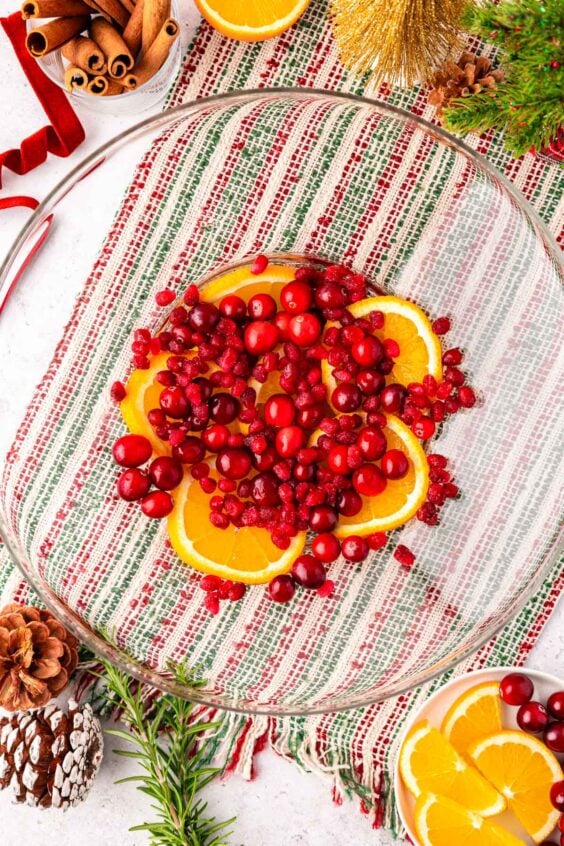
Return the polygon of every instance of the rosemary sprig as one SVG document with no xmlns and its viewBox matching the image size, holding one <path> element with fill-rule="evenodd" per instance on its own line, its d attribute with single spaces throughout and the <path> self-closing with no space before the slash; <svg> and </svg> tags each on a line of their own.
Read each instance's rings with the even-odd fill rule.
<svg viewBox="0 0 564 846">
<path fill-rule="evenodd" d="M 154 704 L 149 717 L 143 697 L 143 688 L 126 674 L 103 660 L 104 672 L 102 676 L 111 706 L 120 708 L 129 730 L 108 729 L 105 733 L 121 739 L 134 749 L 116 750 L 116 754 L 137 760 L 142 773 L 122 779 L 115 783 L 136 782 L 139 789 L 153 799 L 151 807 L 156 813 L 157 821 L 133 826 L 130 831 L 147 831 L 151 837 L 151 846 L 227 846 L 226 839 L 230 833 L 227 828 L 234 820 L 222 822 L 208 815 L 207 804 L 197 794 L 214 779 L 218 770 L 207 765 L 205 760 L 207 753 L 206 742 L 198 744 L 200 734 L 218 724 L 191 723 L 193 704 L 172 695 L 164 695 Z M 185 668 L 175 669 L 177 680 L 185 684 L 194 683 Z"/>
</svg>

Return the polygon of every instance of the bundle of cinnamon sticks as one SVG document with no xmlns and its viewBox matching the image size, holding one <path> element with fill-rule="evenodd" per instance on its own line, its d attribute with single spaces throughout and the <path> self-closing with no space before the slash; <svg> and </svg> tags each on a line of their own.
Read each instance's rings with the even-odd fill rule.
<svg viewBox="0 0 564 846">
<path fill-rule="evenodd" d="M 179 32 L 179 25 L 171 16 L 170 0 L 26 0 L 20 8 L 24 19 L 52 19 L 27 32 L 26 47 L 32 56 L 40 58 L 59 48 L 66 62 L 65 73 L 65 85 L 68 91 L 81 90 L 96 96 L 115 96 L 138 88 L 154 76 L 164 63 Z"/>
</svg>

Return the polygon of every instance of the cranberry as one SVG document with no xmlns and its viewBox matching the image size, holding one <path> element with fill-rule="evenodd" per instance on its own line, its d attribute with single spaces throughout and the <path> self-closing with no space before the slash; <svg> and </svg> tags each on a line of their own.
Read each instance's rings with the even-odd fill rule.
<svg viewBox="0 0 564 846">
<path fill-rule="evenodd" d="M 226 446 L 230 434 L 228 428 L 224 425 L 223 425 L 217 423 L 212 425 L 203 431 L 201 437 L 202 440 L 207 449 L 213 452 L 217 452 L 222 448 Z"/>
<path fill-rule="evenodd" d="M 240 405 L 239 400 L 227 393 L 216 393 L 211 399 L 209 404 L 210 414 L 211 418 L 221 425 L 226 425 L 235 420 L 239 413 L 240 409 Z"/>
<path fill-rule="evenodd" d="M 161 393 L 159 400 L 162 410 L 170 417 L 177 419 L 184 419 L 188 417 L 191 411 L 191 404 L 187 397 L 185 392 L 181 387 L 175 386 L 165 388 Z"/>
<path fill-rule="evenodd" d="M 367 496 L 375 496 L 383 492 L 387 484 L 386 478 L 376 465 L 366 463 L 354 471 L 352 479 L 355 490 L 360 494 Z"/>
<path fill-rule="evenodd" d="M 432 328 L 436 335 L 441 335 L 445 334 L 451 329 L 451 323 L 449 317 L 438 317 L 432 324 Z"/>
<path fill-rule="evenodd" d="M 556 810 L 564 813 L 564 780 L 560 780 L 552 785 L 550 792 L 550 796 L 551 802 Z"/>
<path fill-rule="evenodd" d="M 183 479 L 183 469 L 179 460 L 166 456 L 162 456 L 155 459 L 151 464 L 149 468 L 149 475 L 154 485 L 161 490 L 171 490 L 177 487 Z"/>
<path fill-rule="evenodd" d="M 265 405 L 264 414 L 265 420 L 268 424 L 280 427 L 288 426 L 293 422 L 295 414 L 295 407 L 294 402 L 287 394 L 275 394 L 268 399 Z"/>
<path fill-rule="evenodd" d="M 414 433 L 419 439 L 424 440 L 428 439 L 435 434 L 435 423 L 431 418 L 423 416 L 412 424 L 411 428 Z"/>
<path fill-rule="evenodd" d="M 250 298 L 247 306 L 249 315 L 252 319 L 259 320 L 269 320 L 274 317 L 277 311 L 277 304 L 273 297 L 268 294 L 259 293 Z"/>
<path fill-rule="evenodd" d="M 250 268 L 250 272 L 254 275 L 260 275 L 267 269 L 268 265 L 268 259 L 264 254 L 259 254 L 253 261 Z"/>
<path fill-rule="evenodd" d="M 354 412 L 360 407 L 362 399 L 361 393 L 359 388 L 351 383 L 344 383 L 335 388 L 331 396 L 331 402 L 334 408 L 341 412 Z"/>
<path fill-rule="evenodd" d="M 276 434 L 275 443 L 277 452 L 281 457 L 286 458 L 295 456 L 300 449 L 305 446 L 306 441 L 306 437 L 303 429 L 295 425 L 291 425 L 280 428 Z"/>
<path fill-rule="evenodd" d="M 393 554 L 397 561 L 403 566 L 409 568 L 412 566 L 415 561 L 415 556 L 411 550 L 406 546 L 401 544 L 396 547 Z"/>
<path fill-rule="evenodd" d="M 358 341 L 352 344 L 351 352 L 353 359 L 360 365 L 366 367 L 373 367 L 384 357 L 384 348 L 381 342 L 375 336 L 369 335 Z"/>
<path fill-rule="evenodd" d="M 309 526 L 311 530 L 317 533 L 323 533 L 330 532 L 337 526 L 337 514 L 334 509 L 329 506 L 324 505 L 320 505 L 313 508 L 310 513 L 309 520 Z"/>
<path fill-rule="evenodd" d="M 398 383 L 391 383 L 382 390 L 380 397 L 381 406 L 384 412 L 398 414 L 402 409 L 408 392 L 407 392 L 406 388 Z"/>
<path fill-rule="evenodd" d="M 114 459 L 119 465 L 126 467 L 137 467 L 144 463 L 151 457 L 152 451 L 152 446 L 148 439 L 143 436 L 134 434 L 128 434 L 120 438 L 114 443 L 112 451 Z"/>
<path fill-rule="evenodd" d="M 344 445 L 336 445 L 330 449 L 327 458 L 328 465 L 333 472 L 339 474 L 348 474 L 349 470 L 348 461 L 348 448 Z"/>
<path fill-rule="evenodd" d="M 304 588 L 315 589 L 322 586 L 326 579 L 326 572 L 324 567 L 320 560 L 312 555 L 304 554 L 297 558 L 292 567 L 291 573 L 295 581 Z"/>
<path fill-rule="evenodd" d="M 371 461 L 379 459 L 384 455 L 387 445 L 386 439 L 382 431 L 379 427 L 370 426 L 360 429 L 356 443 L 363 455 L 365 459 Z"/>
<path fill-rule="evenodd" d="M 381 468 L 384 475 L 389 479 L 396 480 L 405 477 L 409 469 L 409 462 L 407 456 L 401 450 L 393 449 L 386 452 L 383 456 L 381 462 Z"/>
<path fill-rule="evenodd" d="M 226 447 L 219 452 L 216 459 L 216 467 L 219 472 L 227 478 L 236 480 L 244 478 L 248 473 L 251 467 L 251 454 L 247 449 L 243 448 Z"/>
<path fill-rule="evenodd" d="M 289 340 L 289 326 L 291 318 L 291 314 L 284 311 L 279 311 L 275 316 L 273 321 L 275 325 L 278 329 L 282 340 Z"/>
<path fill-rule="evenodd" d="M 370 396 L 380 393 L 384 389 L 385 383 L 385 379 L 384 375 L 374 370 L 361 370 L 357 375 L 357 383 L 365 395 Z"/>
<path fill-rule="evenodd" d="M 155 294 L 155 298 L 157 305 L 161 307 L 165 307 L 170 304 L 176 299 L 176 295 L 171 289 L 165 289 L 160 291 Z"/>
<path fill-rule="evenodd" d="M 137 468 L 131 468 L 125 470 L 120 476 L 117 484 L 119 496 L 126 501 L 134 501 L 139 499 L 146 495 L 150 488 L 150 481 L 146 474 Z"/>
<path fill-rule="evenodd" d="M 151 492 L 141 499 L 141 509 L 146 516 L 156 519 L 161 519 L 170 514 L 174 507 L 174 503 L 172 498 L 169 493 L 160 490 Z"/>
<path fill-rule="evenodd" d="M 205 447 L 202 441 L 195 436 L 187 436 L 181 443 L 173 447 L 173 457 L 178 461 L 184 464 L 197 464 L 203 460 L 205 453 Z"/>
<path fill-rule="evenodd" d="M 251 494 L 253 499 L 258 505 L 271 506 L 277 505 L 280 501 L 278 491 L 279 481 L 273 472 L 261 472 L 252 479 L 252 487 Z"/>
<path fill-rule="evenodd" d="M 369 553 L 369 545 L 366 539 L 352 534 L 343 540 L 341 549 L 343 555 L 346 560 L 354 563 L 358 563 L 364 560 Z"/>
<path fill-rule="evenodd" d="M 126 391 L 125 387 L 122 382 L 117 381 L 112 384 L 110 391 L 110 394 L 113 401 L 117 403 L 121 402 L 126 396 Z"/>
<path fill-rule="evenodd" d="M 296 422 L 302 429 L 310 431 L 316 428 L 323 417 L 324 413 L 324 408 L 318 404 L 309 408 L 301 409 L 296 413 Z"/>
<path fill-rule="evenodd" d="M 209 333 L 215 328 L 220 318 L 220 313 L 216 306 L 210 303 L 199 302 L 190 310 L 188 318 L 189 322 L 192 329 L 204 333 Z"/>
<path fill-rule="evenodd" d="M 279 330 L 273 323 L 261 320 L 250 322 L 245 329 L 244 336 L 244 341 L 246 349 L 253 355 L 260 355 L 273 349 L 279 341 Z"/>
<path fill-rule="evenodd" d="M 253 467 L 260 471 L 268 470 L 272 469 L 278 460 L 278 455 L 273 447 L 268 447 L 266 451 L 260 454 L 253 453 L 252 460 Z"/>
<path fill-rule="evenodd" d="M 229 295 L 222 299 L 219 305 L 219 310 L 223 316 L 235 320 L 240 320 L 246 316 L 247 308 L 245 301 L 240 297 L 236 295 Z"/>
<path fill-rule="evenodd" d="M 351 489 L 352 490 L 345 490 L 340 493 L 337 502 L 337 506 L 339 513 L 346 517 L 350 517 L 354 516 L 360 512 L 362 508 L 362 498 L 356 491 Z"/>
<path fill-rule="evenodd" d="M 523 705 L 529 702 L 532 698 L 534 691 L 534 687 L 530 678 L 523 674 L 519 673 L 511 673 L 503 678 L 500 684 L 500 695 L 503 701 L 508 705 L 517 706 Z"/>
<path fill-rule="evenodd" d="M 476 396 L 474 391 L 471 387 L 465 386 L 459 387 L 458 395 L 458 399 L 462 407 L 466 408 L 470 408 L 474 406 L 476 402 Z"/>
<path fill-rule="evenodd" d="M 288 327 L 288 334 L 290 339 L 296 344 L 303 347 L 313 345 L 319 339 L 321 332 L 321 325 L 319 319 L 313 314 L 307 313 L 294 315 L 290 321 Z"/>
<path fill-rule="evenodd" d="M 547 709 L 552 717 L 557 720 L 564 720 L 564 691 L 559 691 L 554 693 L 548 698 L 547 705 Z"/>
<path fill-rule="evenodd" d="M 564 753 L 564 721 L 560 721 L 552 723 L 545 729 L 543 737 L 546 746 L 555 753 Z"/>
<path fill-rule="evenodd" d="M 306 312 L 312 304 L 312 292 L 310 286 L 304 282 L 298 281 L 292 281 L 283 287 L 280 294 L 280 301 L 283 308 L 289 313 L 296 314 Z"/>
<path fill-rule="evenodd" d="M 295 583 L 293 579 L 290 575 L 280 575 L 271 580 L 268 586 L 268 592 L 271 599 L 276 602 L 281 603 L 285 603 L 291 600 L 295 592 Z"/>
<path fill-rule="evenodd" d="M 327 533 L 321 533 L 314 538 L 311 545 L 313 554 L 323 563 L 330 563 L 336 560 L 340 556 L 341 546 L 339 540 L 333 534 Z"/>
<path fill-rule="evenodd" d="M 521 705 L 517 713 L 517 722 L 520 728 L 524 731 L 532 733 L 538 733 L 544 730 L 548 724 L 548 713 L 545 707 L 539 702 L 532 701 L 525 704 Z"/>
<path fill-rule="evenodd" d="M 338 284 L 331 282 L 325 282 L 316 289 L 315 296 L 316 305 L 321 309 L 340 309 L 346 305 L 346 298 L 345 294 Z"/>
</svg>

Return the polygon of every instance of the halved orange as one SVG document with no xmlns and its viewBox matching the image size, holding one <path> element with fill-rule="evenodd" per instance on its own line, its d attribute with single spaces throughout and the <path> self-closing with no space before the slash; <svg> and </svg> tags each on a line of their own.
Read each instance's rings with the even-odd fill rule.
<svg viewBox="0 0 564 846">
<path fill-rule="evenodd" d="M 245 265 L 211 280 L 202 287 L 200 294 L 202 300 L 215 303 L 229 295 L 235 294 L 243 299 L 247 303 L 253 295 L 260 293 L 268 293 L 274 298 L 279 306 L 279 295 L 283 286 L 294 279 L 296 268 L 286 265 L 268 264 L 267 268 L 260 274 L 251 274 L 251 265 Z"/>
<path fill-rule="evenodd" d="M 414 815 L 415 825 L 421 846 L 481 846 L 525 846 L 524 841 L 510 833 L 507 829 L 486 819 L 448 798 L 430 793 L 423 793 L 417 798 Z"/>
<path fill-rule="evenodd" d="M 297 556 L 301 555 L 306 539 L 306 532 L 301 532 L 293 539 L 287 550 L 281 550 L 272 541 L 269 531 L 263 528 L 251 527 L 235 528 L 231 523 L 227 529 L 216 528 L 209 521 L 210 507 L 209 503 L 210 497 L 190 475 L 186 474 L 184 480 L 174 493 L 175 506 L 168 518 L 168 529 L 172 546 L 181 560 L 199 571 L 246 584 L 268 583 L 273 577 L 288 572 Z M 219 478 L 213 468 L 210 474 L 211 478 Z"/>
<path fill-rule="evenodd" d="M 310 0 L 251 0 L 251 2 L 240 2 L 240 0 L 195 0 L 197 7 L 208 22 L 223 35 L 242 41 L 260 41 L 276 36 L 294 24 L 309 5 Z"/>
<path fill-rule="evenodd" d="M 445 716 L 441 728 L 443 733 L 460 754 L 466 755 L 471 744 L 487 736 L 502 731 L 502 721 L 501 700 L 499 692 L 499 682 L 491 681 L 474 686 L 457 698 Z"/>
<path fill-rule="evenodd" d="M 483 739 L 472 745 L 469 750 L 470 757 L 481 772 L 496 789 L 506 798 L 508 805 L 535 843 L 539 843 L 547 839 L 558 822 L 560 814 L 551 804 L 550 790 L 553 783 L 564 779 L 562 768 L 553 753 L 538 739 L 524 732 L 507 730 Z"/>
<path fill-rule="evenodd" d="M 400 752 L 400 772 L 406 788 L 417 798 L 424 793 L 439 794 L 460 803 L 466 809 L 482 816 L 491 816 L 502 812 L 506 806 L 503 796 L 473 767 L 467 763 L 441 733 L 425 720 L 413 727 L 405 739 Z"/>
<path fill-rule="evenodd" d="M 363 497 L 363 509 L 353 517 L 340 516 L 338 524 L 334 531 L 335 536 L 342 538 L 352 534 L 362 536 L 377 532 L 386 532 L 404 524 L 414 515 L 425 499 L 429 483 L 429 470 L 426 456 L 420 442 L 407 426 L 398 418 L 392 415 L 387 415 L 387 424 L 383 431 L 386 437 L 388 449 L 398 449 L 404 452 L 408 458 L 409 468 L 405 477 L 397 480 L 389 480 L 384 491 L 377 496 Z M 311 438 L 311 443 L 315 444 L 323 431 L 316 429 Z"/>
<path fill-rule="evenodd" d="M 156 381 L 157 372 L 167 369 L 167 361 L 171 356 L 171 352 L 163 352 L 150 357 L 150 366 L 147 370 L 137 369 L 132 372 L 126 384 L 126 396 L 120 404 L 120 409 L 124 422 L 131 433 L 145 436 L 151 443 L 156 455 L 165 455 L 170 453 L 170 446 L 158 437 L 147 418 L 147 413 L 151 410 L 159 407 L 159 398 L 165 387 Z"/>
</svg>

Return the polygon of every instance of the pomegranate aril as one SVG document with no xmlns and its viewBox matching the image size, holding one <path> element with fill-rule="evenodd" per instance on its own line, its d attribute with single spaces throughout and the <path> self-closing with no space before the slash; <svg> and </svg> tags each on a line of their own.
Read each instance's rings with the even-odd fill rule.
<svg viewBox="0 0 564 846">
<path fill-rule="evenodd" d="M 208 476 L 210 472 L 210 468 L 208 464 L 204 462 L 200 462 L 193 465 L 190 470 L 190 473 L 193 478 L 197 480 L 200 480 Z"/>
<path fill-rule="evenodd" d="M 443 421 L 446 415 L 446 408 L 443 402 L 439 400 L 437 400 L 432 403 L 431 408 L 431 415 L 435 423 L 439 423 Z"/>
<path fill-rule="evenodd" d="M 445 409 L 447 413 L 452 415 L 458 412 L 460 408 L 460 403 L 456 398 L 452 397 L 448 397 L 445 401 Z"/>
<path fill-rule="evenodd" d="M 447 467 L 448 461 L 446 457 L 439 454 L 428 454 L 427 458 L 429 466 L 435 468 L 443 469 Z"/>
<path fill-rule="evenodd" d="M 219 577 L 212 574 L 207 574 L 201 578 L 199 587 L 206 592 L 218 591 L 221 587 L 222 581 Z"/>
<path fill-rule="evenodd" d="M 422 382 L 423 388 L 425 392 L 428 397 L 434 397 L 438 386 L 437 380 L 430 373 L 424 376 Z"/>
<path fill-rule="evenodd" d="M 381 532 L 377 532 L 371 534 L 367 536 L 367 541 L 370 549 L 376 551 L 384 547 L 387 543 L 387 537 L 385 533 Z"/>
<path fill-rule="evenodd" d="M 466 408 L 470 408 L 474 406 L 477 400 L 474 390 L 468 386 L 461 386 L 458 391 L 458 399 L 462 407 Z"/>
<path fill-rule="evenodd" d="M 167 369 L 167 370 L 160 371 L 157 373 L 155 378 L 158 383 L 166 387 L 170 387 L 176 385 L 177 381 L 176 375 L 171 371 Z"/>
<path fill-rule="evenodd" d="M 427 497 L 430 503 L 435 505 L 442 506 L 444 503 L 446 496 L 443 485 L 439 483 L 431 483 L 428 489 L 427 493 Z"/>
<path fill-rule="evenodd" d="M 443 485 L 443 491 L 446 498 L 457 498 L 459 494 L 459 488 L 455 484 L 448 482 Z"/>
<path fill-rule="evenodd" d="M 463 355 L 462 351 L 458 348 L 453 348 L 447 350 L 443 353 L 442 360 L 443 365 L 448 366 L 455 366 L 460 364 L 463 359 Z"/>
<path fill-rule="evenodd" d="M 137 467 L 146 462 L 151 457 L 152 451 L 152 446 L 148 439 L 143 436 L 134 434 L 128 434 L 118 439 L 114 444 L 112 450 L 114 460 L 120 465 L 124 467 Z"/>
<path fill-rule="evenodd" d="M 442 316 L 433 321 L 432 326 L 433 331 L 437 335 L 444 335 L 450 330 L 451 326 L 451 322 L 448 317 Z"/>
<path fill-rule="evenodd" d="M 401 544 L 396 547 L 393 554 L 397 561 L 404 567 L 409 568 L 414 564 L 416 558 L 412 551 L 408 547 Z"/>
<path fill-rule="evenodd" d="M 327 578 L 323 585 L 317 588 L 316 592 L 318 596 L 322 598 L 326 598 L 332 595 L 334 591 L 335 587 L 335 582 Z"/>
<path fill-rule="evenodd" d="M 454 389 L 453 383 L 447 382 L 442 382 L 438 385 L 436 393 L 437 399 L 442 400 L 446 400 L 451 394 Z"/>
<path fill-rule="evenodd" d="M 399 357 L 401 352 L 399 344 L 395 340 L 391 339 L 384 339 L 383 344 L 384 349 L 385 353 L 389 358 L 393 359 Z"/>
<path fill-rule="evenodd" d="M 217 615 L 220 609 L 220 605 L 219 596 L 214 592 L 210 592 L 205 594 L 204 599 L 204 605 L 208 612 L 213 615 Z"/>
<path fill-rule="evenodd" d="M 444 380 L 457 387 L 462 386 L 465 380 L 465 376 L 463 372 L 458 369 L 454 367 L 447 367 L 444 372 Z"/>
<path fill-rule="evenodd" d="M 264 255 L 260 253 L 253 261 L 250 268 L 250 272 L 254 275 L 260 275 L 265 271 L 268 266 L 268 258 Z"/>
<path fill-rule="evenodd" d="M 142 512 L 147 516 L 154 519 L 161 519 L 170 514 L 174 507 L 174 503 L 170 494 L 164 491 L 153 491 L 142 498 L 140 502 Z"/>
<path fill-rule="evenodd" d="M 110 391 L 110 394 L 113 401 L 117 403 L 121 402 L 125 398 L 126 394 L 126 389 L 122 382 L 117 381 L 112 384 Z"/>
<path fill-rule="evenodd" d="M 136 369 L 144 370 L 149 369 L 150 365 L 149 359 L 143 355 L 133 355 L 133 364 Z"/>
<path fill-rule="evenodd" d="M 217 484 L 216 480 L 209 477 L 203 477 L 198 480 L 201 488 L 205 493 L 210 494 L 216 490 Z"/>
<path fill-rule="evenodd" d="M 230 521 L 228 515 L 213 511 L 209 515 L 209 519 L 214 527 L 223 530 L 228 528 Z M 207 488 L 210 482 L 215 482 L 211 479 L 207 478 L 200 481 L 200 485 L 205 492 Z"/>
<path fill-rule="evenodd" d="M 500 683 L 500 695 L 503 701 L 508 705 L 519 706 L 528 703 L 532 698 L 534 691 L 533 683 L 529 677 L 520 673 L 511 673 L 504 677 Z"/>
<path fill-rule="evenodd" d="M 171 304 L 176 298 L 176 294 L 170 289 L 165 289 L 160 291 L 155 294 L 155 298 L 156 302 L 159 307 L 165 307 Z"/>
<path fill-rule="evenodd" d="M 428 525 L 436 525 L 437 519 L 437 507 L 431 502 L 427 501 L 419 508 L 416 514 L 418 520 L 427 524 Z"/>
</svg>

